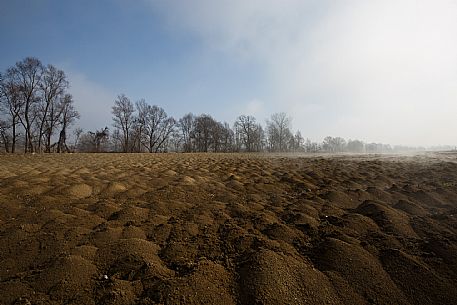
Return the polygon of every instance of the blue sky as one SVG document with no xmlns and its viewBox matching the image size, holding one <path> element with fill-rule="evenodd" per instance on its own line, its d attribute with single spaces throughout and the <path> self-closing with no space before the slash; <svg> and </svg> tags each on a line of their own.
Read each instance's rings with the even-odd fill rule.
<svg viewBox="0 0 457 305">
<path fill-rule="evenodd" d="M 0 33 L 6 43 L 1 47 L 0 68 L 3 70 L 27 56 L 35 56 L 45 63 L 51 63 L 66 71 L 70 79 L 74 78 L 88 84 L 78 84 L 78 88 L 85 85 L 97 95 L 102 95 L 102 101 L 88 101 L 77 100 L 83 114 L 90 115 L 90 120 L 82 119 L 83 127 L 98 128 L 110 123 L 110 107 L 106 100 L 109 95 L 113 100 L 117 94 L 124 93 L 134 101 L 144 97 L 149 102 L 163 107 L 172 115 L 179 116 L 192 111 L 198 113 L 205 112 L 213 114 L 217 119 L 232 121 L 241 109 L 242 105 L 263 92 L 259 85 L 262 81 L 262 67 L 254 62 L 242 61 L 224 54 L 220 51 L 207 49 L 194 33 L 184 30 L 177 31 L 164 22 L 163 18 L 146 2 L 114 1 L 54 1 L 50 0 L 20 1 L 2 1 L 0 7 L 2 14 L 0 21 Z M 97 117 L 87 114 L 94 102 L 101 105 L 97 109 Z"/>
<path fill-rule="evenodd" d="M 433 1 L 408 0 L 396 1 L 238 0 L 110 0 L 85 1 L 31 0 L 0 1 L 0 71 L 28 56 L 38 57 L 43 63 L 50 63 L 64 70 L 70 79 L 72 93 L 82 115 L 80 125 L 86 130 L 111 125 L 110 108 L 117 94 L 124 93 L 134 101 L 144 97 L 149 103 L 160 105 L 171 115 L 179 117 L 188 112 L 212 114 L 216 119 L 231 122 L 240 114 L 253 114 L 262 124 L 272 112 L 285 111 L 293 117 L 293 127 L 301 130 L 304 136 L 317 141 L 328 135 L 396 144 L 423 145 L 456 144 L 457 84 L 457 3 L 445 0 Z"/>
</svg>

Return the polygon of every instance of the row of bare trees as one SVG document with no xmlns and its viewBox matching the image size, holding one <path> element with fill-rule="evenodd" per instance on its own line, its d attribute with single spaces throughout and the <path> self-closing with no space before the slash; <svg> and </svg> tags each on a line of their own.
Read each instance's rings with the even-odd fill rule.
<svg viewBox="0 0 457 305">
<path fill-rule="evenodd" d="M 88 152 L 118 151 L 125 152 L 148 152 L 152 153 L 172 151 L 191 152 L 258 152 L 262 151 L 279 152 L 375 153 L 407 151 L 409 147 L 392 147 L 388 145 L 376 143 L 367 143 L 357 140 L 346 140 L 340 137 L 326 137 L 320 144 L 303 138 L 300 131 L 292 132 L 290 117 L 284 113 L 275 113 L 266 122 L 265 128 L 251 115 L 239 115 L 232 126 L 226 122 L 220 122 L 207 114 L 196 115 L 189 113 L 177 120 L 167 114 L 164 109 L 156 105 L 151 105 L 143 99 L 134 103 L 122 93 L 116 99 L 112 108 L 114 130 L 111 134 L 107 127 L 94 131 L 83 132 L 82 128 L 76 128 L 73 133 L 74 141 L 71 146 L 77 151 Z M 75 108 L 72 96 L 68 93 L 69 82 L 65 73 L 52 65 L 44 65 L 36 58 L 28 57 L 0 73 L 0 143 L 3 151 L 13 153 L 21 149 L 26 153 L 41 152 L 68 152 L 67 137 L 68 131 L 79 115 Z"/>
<path fill-rule="evenodd" d="M 64 152 L 69 150 L 67 144 L 67 132 L 69 128 L 80 115 L 75 108 L 72 96 L 68 93 L 69 83 L 64 72 L 51 65 L 44 65 L 36 58 L 28 57 L 9 68 L 5 72 L 0 74 L 0 138 L 4 151 L 15 153 L 19 143 L 23 148 L 25 153 L 30 152 Z"/>
<path fill-rule="evenodd" d="M 114 132 L 111 137 L 112 150 L 126 152 L 165 152 L 169 151 L 182 152 L 259 152 L 263 151 L 274 152 L 338 153 L 388 153 L 402 151 L 401 148 L 393 148 L 389 145 L 374 143 L 365 143 L 359 140 L 346 140 L 340 137 L 327 137 L 320 143 L 303 138 L 300 131 L 292 132 L 291 123 L 291 117 L 282 112 L 273 114 L 266 122 L 265 128 L 259 123 L 255 117 L 248 115 L 239 115 L 232 126 L 226 122 L 220 122 L 207 114 L 196 115 L 189 113 L 177 120 L 167 114 L 164 109 L 158 106 L 149 104 L 143 99 L 135 103 L 121 93 L 116 99 L 112 108 Z"/>
<path fill-rule="evenodd" d="M 154 153 L 167 151 L 171 150 L 189 152 L 197 151 L 200 152 L 207 152 L 211 151 L 215 152 L 230 151 L 233 143 L 233 133 L 228 124 L 218 122 L 208 115 L 195 116 L 191 114 L 186 115 L 178 121 L 168 115 L 164 109 L 156 105 L 150 105 L 143 99 L 134 104 L 129 98 L 122 94 L 116 99 L 112 108 L 114 131 L 112 135 L 112 139 L 115 150 L 125 152 L 147 152 Z"/>
<path fill-rule="evenodd" d="M 320 144 L 307 141 L 304 146 L 306 152 L 315 152 L 338 153 L 345 153 L 343 152 L 352 153 L 387 153 L 402 152 L 407 151 L 402 147 L 393 147 L 387 144 L 377 143 L 365 143 L 359 140 L 346 140 L 340 137 L 336 137 L 326 136 Z"/>
<path fill-rule="evenodd" d="M 123 152 L 142 152 L 140 151 L 156 152 L 163 151 L 168 139 L 173 132 L 176 124 L 174 118 L 168 116 L 166 112 L 161 107 L 147 104 L 144 99 L 133 104 L 129 98 L 122 94 L 116 99 L 112 108 L 113 119 L 115 130 L 113 135 L 113 139 L 118 149 Z"/>
<path fill-rule="evenodd" d="M 240 115 L 236 120 L 232 128 L 228 122 L 220 122 L 207 114 L 196 115 L 189 113 L 177 120 L 167 114 L 165 110 L 159 106 L 149 104 L 143 99 L 134 103 L 125 95 L 121 94 L 116 99 L 112 108 L 114 130 L 111 135 L 112 150 L 124 152 L 162 152 L 171 151 L 194 152 L 233 152 L 237 151 L 256 152 L 268 150 L 273 152 L 298 151 L 302 148 L 304 140 L 298 130 L 294 135 L 291 130 L 291 119 L 284 113 L 278 113 L 271 116 L 266 125 L 266 130 L 253 116 L 245 115 Z M 88 145 L 90 136 L 86 134 L 80 144 L 85 147 L 90 147 L 94 150 L 93 145 Z"/>
</svg>

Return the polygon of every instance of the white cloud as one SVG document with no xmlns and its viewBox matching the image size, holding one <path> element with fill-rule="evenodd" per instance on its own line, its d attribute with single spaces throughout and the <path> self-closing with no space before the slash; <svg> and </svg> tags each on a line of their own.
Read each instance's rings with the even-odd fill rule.
<svg viewBox="0 0 457 305">
<path fill-rule="evenodd" d="M 318 139 L 328 134 L 394 143 L 423 144 L 457 143 L 457 121 L 454 117 L 457 113 L 457 58 L 457 2 L 442 0 L 438 1 L 416 0 L 331 1 L 271 0 L 232 0 L 228 1 L 197 0 L 193 1 L 150 1 L 154 9 L 162 12 L 170 26 L 193 32 L 200 36 L 209 48 L 215 48 L 239 59 L 254 61 L 265 66 L 269 77 L 272 95 L 269 99 L 263 99 L 265 109 L 275 111 L 279 109 L 289 112 L 294 118 L 294 126 L 301 129 L 305 135 L 311 135 Z"/>
</svg>

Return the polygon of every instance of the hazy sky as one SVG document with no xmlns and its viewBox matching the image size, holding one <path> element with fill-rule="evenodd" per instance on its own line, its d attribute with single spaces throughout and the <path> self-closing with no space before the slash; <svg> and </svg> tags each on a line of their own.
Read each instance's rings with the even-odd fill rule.
<svg viewBox="0 0 457 305">
<path fill-rule="evenodd" d="M 302 0 L 153 0 L 125 1 L 0 0 L 0 71 L 27 56 L 35 56 L 64 70 L 69 76 L 72 94 L 82 115 L 80 125 L 87 130 L 111 125 L 110 108 L 117 94 L 124 93 L 134 101 L 144 97 L 149 103 L 160 105 L 171 115 L 179 117 L 188 112 L 209 113 L 219 120 L 232 122 L 240 114 L 253 114 L 262 124 L 272 112 L 285 111 L 293 117 L 293 127 L 300 129 L 304 136 L 317 141 L 328 135 L 395 144 L 420 145 L 457 144 L 457 1 L 433 0 L 308 1 Z"/>
</svg>

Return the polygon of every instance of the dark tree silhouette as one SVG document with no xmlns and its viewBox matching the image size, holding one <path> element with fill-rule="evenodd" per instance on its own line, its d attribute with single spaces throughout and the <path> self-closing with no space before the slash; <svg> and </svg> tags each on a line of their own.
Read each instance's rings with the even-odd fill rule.
<svg viewBox="0 0 457 305">
<path fill-rule="evenodd" d="M 135 122 L 134 113 L 135 111 L 134 106 L 130 99 L 123 94 L 120 94 L 115 101 L 112 110 L 113 118 L 114 124 L 113 122 L 114 127 L 120 129 L 122 133 L 122 152 L 130 152 L 130 134 Z"/>
<path fill-rule="evenodd" d="M 20 116 L 23 106 L 22 100 L 20 97 L 20 89 L 18 85 L 14 83 L 11 73 L 8 73 L 4 76 L 0 74 L 0 114 L 4 114 L 5 118 L 2 121 L 2 137 L 4 137 L 5 151 L 14 153 L 16 149 L 17 137 L 18 136 L 17 127 L 20 121 Z M 9 133 L 11 136 L 6 137 Z M 8 141 L 10 137 L 12 141 Z"/>
<path fill-rule="evenodd" d="M 237 139 L 240 143 L 240 148 L 248 152 L 260 151 L 262 145 L 261 144 L 263 136 L 263 130 L 260 124 L 257 124 L 255 117 L 251 116 L 244 115 L 240 115 L 235 122 L 234 127 Z"/>
<path fill-rule="evenodd" d="M 40 104 L 38 106 L 37 122 L 39 126 L 38 137 L 38 151 L 41 151 L 43 138 L 45 136 L 45 151 L 50 152 L 52 136 L 62 114 L 57 104 L 64 96 L 65 92 L 69 85 L 64 72 L 55 68 L 54 66 L 48 65 L 44 71 L 41 79 L 40 86 L 42 97 Z"/>
<path fill-rule="evenodd" d="M 74 103 L 71 95 L 67 94 L 62 99 L 60 103 L 60 110 L 61 114 L 60 119 L 61 130 L 59 135 L 59 139 L 57 145 L 57 152 L 68 152 L 70 151 L 67 146 L 66 141 L 67 130 L 70 125 L 75 121 L 75 119 L 79 118 L 79 113 L 75 109 L 73 103 Z"/>
<path fill-rule="evenodd" d="M 37 59 L 32 57 L 28 57 L 21 61 L 16 63 L 16 65 L 8 69 L 6 74 L 7 74 L 13 83 L 18 89 L 18 97 L 21 101 L 22 107 L 19 118 L 20 122 L 25 130 L 25 139 L 24 152 L 34 152 L 34 137 L 32 129 L 33 124 L 36 118 L 37 113 L 36 108 L 37 104 L 40 100 L 39 92 L 41 79 L 44 69 L 42 63 Z"/>
<path fill-rule="evenodd" d="M 286 113 L 282 112 L 280 113 L 276 113 L 271 116 L 270 120 L 267 120 L 267 130 L 269 146 L 271 151 L 278 152 L 282 152 L 287 151 L 290 139 L 293 135 L 290 129 L 291 121 L 290 117 L 288 117 Z"/>
<path fill-rule="evenodd" d="M 37 59 L 32 57 L 28 57 L 6 70 L 6 72 L 0 75 L 0 119 L 4 130 L 8 136 L 8 151 L 15 152 L 18 141 L 18 137 L 22 132 L 24 143 L 24 152 L 51 152 L 51 148 L 56 145 L 52 144 L 53 137 L 57 129 L 63 122 L 61 102 L 67 93 L 69 83 L 64 72 L 51 65 L 44 67 L 42 63 Z"/>
<path fill-rule="evenodd" d="M 193 131 L 195 123 L 195 118 L 193 114 L 189 113 L 185 115 L 180 119 L 179 120 L 177 125 L 181 133 L 183 144 L 183 151 L 186 152 L 192 152 L 193 150 L 193 142 L 192 144 Z"/>
</svg>

